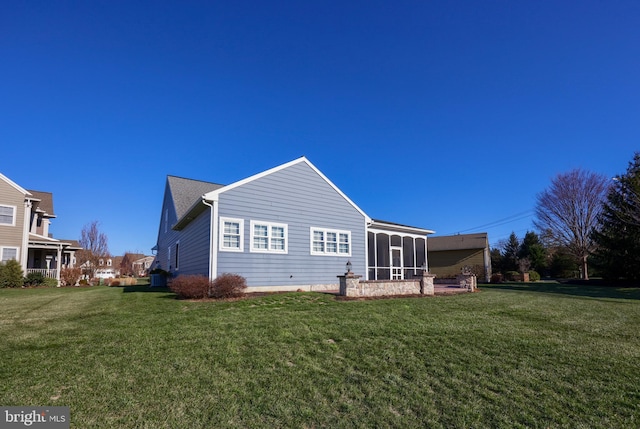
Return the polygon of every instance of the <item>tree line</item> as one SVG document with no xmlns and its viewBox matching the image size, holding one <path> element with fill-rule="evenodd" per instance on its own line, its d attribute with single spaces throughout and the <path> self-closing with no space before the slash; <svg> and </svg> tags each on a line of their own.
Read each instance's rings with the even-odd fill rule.
<svg viewBox="0 0 640 429">
<path fill-rule="evenodd" d="M 625 173 L 613 178 L 579 169 L 560 174 L 553 178 L 549 187 L 538 195 L 534 212 L 534 225 L 538 231 L 528 231 L 521 241 L 514 232 L 491 251 L 493 273 L 521 273 L 534 271 L 545 277 L 578 277 L 585 279 L 594 274 L 610 280 L 640 280 L 640 152 L 635 154 Z"/>
</svg>

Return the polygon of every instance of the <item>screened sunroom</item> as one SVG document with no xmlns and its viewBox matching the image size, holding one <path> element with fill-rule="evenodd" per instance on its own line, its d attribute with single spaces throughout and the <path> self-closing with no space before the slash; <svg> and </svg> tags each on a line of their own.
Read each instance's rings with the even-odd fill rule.
<svg viewBox="0 0 640 429">
<path fill-rule="evenodd" d="M 368 227 L 367 234 L 368 258 L 368 280 L 396 280 L 409 279 L 420 276 L 424 271 L 428 271 L 427 250 L 427 236 L 435 231 L 373 219 Z"/>
</svg>

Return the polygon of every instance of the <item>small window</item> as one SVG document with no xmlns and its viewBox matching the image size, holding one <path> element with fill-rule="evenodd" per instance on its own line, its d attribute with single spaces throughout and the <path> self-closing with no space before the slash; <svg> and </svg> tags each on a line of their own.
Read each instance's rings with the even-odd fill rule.
<svg viewBox="0 0 640 429">
<path fill-rule="evenodd" d="M 16 211 L 16 207 L 12 206 L 0 205 L 0 225 L 15 226 Z"/>
<path fill-rule="evenodd" d="M 107 261 L 107 266 L 112 266 L 112 261 L 113 260 L 109 259 Z"/>
<path fill-rule="evenodd" d="M 0 249 L 0 262 L 5 262 L 13 259 L 18 260 L 18 251 L 19 249 L 15 247 L 3 247 L 1 248 Z"/>
<path fill-rule="evenodd" d="M 287 253 L 288 248 L 287 241 L 287 225 L 267 222 L 257 221 L 250 221 L 251 229 L 251 252 L 262 252 Z"/>
<path fill-rule="evenodd" d="M 237 251 L 242 252 L 243 250 L 244 233 L 243 228 L 244 220 L 240 219 L 226 218 L 220 218 L 220 230 L 221 230 L 219 242 L 219 247 L 221 251 Z"/>
<path fill-rule="evenodd" d="M 351 256 L 351 251 L 350 240 L 351 232 L 348 231 L 331 230 L 311 227 L 311 255 L 326 255 Z"/>
</svg>

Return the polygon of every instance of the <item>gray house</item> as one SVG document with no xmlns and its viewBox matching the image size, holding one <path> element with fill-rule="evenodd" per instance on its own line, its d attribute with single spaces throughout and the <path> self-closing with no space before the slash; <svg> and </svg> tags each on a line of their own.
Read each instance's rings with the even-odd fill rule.
<svg viewBox="0 0 640 429">
<path fill-rule="evenodd" d="M 336 288 L 338 274 L 344 273 L 347 262 L 351 262 L 353 272 L 367 279 L 402 279 L 420 275 L 427 267 L 427 235 L 434 231 L 372 219 L 342 192 L 307 159 L 303 157 L 226 186 L 218 184 L 171 176 L 167 179 L 157 242 L 155 267 L 171 272 L 174 276 L 198 274 L 214 278 L 223 273 L 235 273 L 246 277 L 249 289 L 272 290 L 316 290 Z"/>
</svg>

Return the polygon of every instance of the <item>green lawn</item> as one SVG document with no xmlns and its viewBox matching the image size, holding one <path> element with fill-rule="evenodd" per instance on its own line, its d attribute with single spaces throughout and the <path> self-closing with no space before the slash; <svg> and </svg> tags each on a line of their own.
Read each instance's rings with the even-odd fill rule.
<svg viewBox="0 0 640 429">
<path fill-rule="evenodd" d="M 234 302 L 188 302 L 176 300 L 167 291 L 151 291 L 145 287 L 0 290 L 0 405 L 64 405 L 70 407 L 73 428 L 349 427 L 515 428 L 520 427 L 623 428 L 640 427 L 640 290 L 541 284 L 482 287 L 479 293 L 437 297 L 360 301 L 336 301 L 333 296 L 311 293 L 278 294 Z"/>
</svg>

